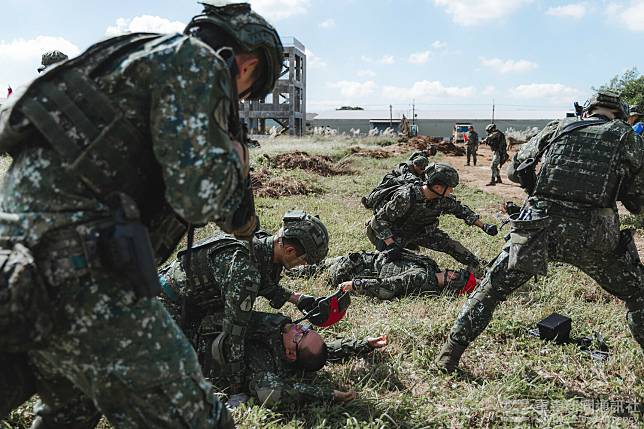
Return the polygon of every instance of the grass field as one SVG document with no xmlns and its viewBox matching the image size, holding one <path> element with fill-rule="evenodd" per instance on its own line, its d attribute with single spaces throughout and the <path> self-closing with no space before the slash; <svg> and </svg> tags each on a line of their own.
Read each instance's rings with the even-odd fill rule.
<svg viewBox="0 0 644 429">
<path fill-rule="evenodd" d="M 549 276 L 532 280 L 498 308 L 489 327 L 469 348 L 462 362 L 463 372 L 456 375 L 445 375 L 434 369 L 433 360 L 466 298 L 418 297 L 382 302 L 367 297 L 354 297 L 347 318 L 322 334 L 328 338 L 387 333 L 391 346 L 365 359 L 356 359 L 344 364 L 329 366 L 308 381 L 344 390 L 355 389 L 360 394 L 357 400 L 345 405 L 323 404 L 304 404 L 295 408 L 268 410 L 257 405 L 242 406 L 234 413 L 239 428 L 320 428 L 333 427 L 366 428 L 398 427 L 405 428 L 436 427 L 528 427 L 561 428 L 612 427 L 636 428 L 644 425 L 641 416 L 618 415 L 615 405 L 641 403 L 644 396 L 644 363 L 641 350 L 628 331 L 623 304 L 604 292 L 589 278 L 575 268 L 552 263 Z M 403 156 L 380 160 L 347 156 L 351 145 L 377 145 L 379 141 L 284 139 L 263 143 L 263 147 L 252 152 L 253 160 L 259 160 L 263 155 L 298 150 L 330 155 L 349 163 L 355 174 L 325 177 L 299 170 L 272 172 L 289 180 L 300 180 L 314 184 L 318 193 L 274 199 L 259 198 L 256 202 L 263 227 L 272 231 L 278 228 L 283 213 L 290 209 L 302 209 L 321 216 L 331 234 L 330 257 L 372 247 L 363 233 L 363 225 L 370 215 L 358 202 Z M 606 363 L 597 363 L 572 345 L 560 346 L 541 342 L 526 331 L 554 310 L 573 318 L 573 336 L 589 335 L 595 330 L 606 336 L 612 354 Z M 489 260 L 502 248 L 504 231 L 495 238 L 448 216 L 441 220 L 441 227 L 478 255 Z M 485 222 L 499 222 L 494 216 L 500 198 L 473 188 L 457 187 L 456 194 L 459 199 L 483 216 Z M 304 281 L 284 281 L 292 289 L 318 295 L 327 294 L 322 279 Z M 27 427 L 30 418 L 30 404 L 26 404 L 0 427 Z M 458 268 L 458 264 L 446 255 L 433 253 L 441 267 Z M 258 308 L 267 311 L 268 305 L 260 298 Z M 199 234 L 208 234 L 208 227 Z"/>
</svg>

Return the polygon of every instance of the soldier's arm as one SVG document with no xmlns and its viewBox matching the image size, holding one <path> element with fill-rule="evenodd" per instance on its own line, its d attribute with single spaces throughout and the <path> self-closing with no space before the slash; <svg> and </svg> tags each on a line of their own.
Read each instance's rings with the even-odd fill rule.
<svg viewBox="0 0 644 429">
<path fill-rule="evenodd" d="M 445 198 L 444 201 L 448 205 L 444 211 L 458 218 L 463 220 L 468 225 L 476 225 L 480 227 L 483 225 L 480 219 L 480 215 L 476 213 L 467 206 L 463 204 L 459 201 L 454 198 Z"/>
<path fill-rule="evenodd" d="M 631 213 L 640 214 L 644 208 L 644 139 L 635 133 L 629 131 L 628 135 L 624 136 L 623 143 L 623 152 L 622 161 L 625 174 L 618 198 Z"/>
<path fill-rule="evenodd" d="M 369 355 L 374 349 L 367 340 L 368 338 L 361 339 L 349 338 L 340 338 L 333 341 L 327 342 L 328 357 L 327 362 L 335 363 L 342 362 L 348 358 Z"/>
<path fill-rule="evenodd" d="M 379 239 L 385 240 L 393 237 L 393 233 L 392 229 L 395 225 L 397 221 L 401 219 L 408 211 L 411 208 L 412 200 L 410 193 L 414 190 L 409 186 L 395 192 L 391 200 L 386 203 L 382 208 L 375 213 L 371 221 L 371 226 Z"/>
<path fill-rule="evenodd" d="M 150 110 L 151 133 L 154 154 L 161 167 L 165 186 L 165 198 L 179 216 L 191 223 L 202 223 L 227 217 L 236 209 L 244 193 L 241 161 L 234 149 L 228 134 L 228 117 L 231 106 L 230 87 L 235 84 L 231 79 L 224 61 L 205 45 L 192 38 L 187 39 L 177 48 L 173 63 L 162 65 L 163 75 L 159 77 L 157 85 L 152 95 Z"/>
<path fill-rule="evenodd" d="M 287 302 L 297 303 L 297 297 L 300 296 L 289 289 L 282 286 L 277 283 L 265 289 L 262 286 L 261 290 L 261 295 L 269 300 L 271 307 L 275 309 L 280 309 Z"/>
<path fill-rule="evenodd" d="M 293 380 L 286 380 L 274 372 L 268 371 L 262 371 L 253 374 L 249 382 L 250 393 L 257 397 L 260 403 L 268 406 L 300 404 L 304 402 L 319 401 L 333 401 L 335 392 L 331 389 L 302 383 L 294 383 Z"/>
</svg>

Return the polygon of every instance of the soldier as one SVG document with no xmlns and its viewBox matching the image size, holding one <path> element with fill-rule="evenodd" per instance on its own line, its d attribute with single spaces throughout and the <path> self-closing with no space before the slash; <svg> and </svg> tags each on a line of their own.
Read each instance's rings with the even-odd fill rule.
<svg viewBox="0 0 644 429">
<path fill-rule="evenodd" d="M 562 261 L 576 266 L 598 282 L 601 287 L 626 302 L 628 324 L 637 342 L 644 348 L 644 288 L 643 269 L 630 230 L 620 231 L 616 201 L 622 201 L 630 212 L 640 213 L 644 205 L 644 143 L 624 121 L 626 117 L 623 105 L 615 93 L 600 91 L 589 100 L 584 109 L 583 120 L 572 118 L 551 122 L 515 155 L 508 174 L 511 179 L 520 182 L 530 195 L 526 205 L 512 223 L 510 239 L 487 272 L 485 278 L 463 307 L 437 360 L 439 367 L 447 371 L 455 370 L 465 349 L 487 326 L 497 305 L 534 275 L 546 275 L 548 261 Z M 534 166 L 543 157 L 540 173 L 535 173 Z"/>
<path fill-rule="evenodd" d="M 4 275 L 0 284 L 0 348 L 0 398 L 0 418 L 37 392 L 44 401 L 56 395 L 57 407 L 73 403 L 80 391 L 117 428 L 233 427 L 232 420 L 203 377 L 191 345 L 160 302 L 154 298 L 160 288 L 155 266 L 169 255 L 186 231 L 186 225 L 217 221 L 227 230 L 246 237 L 256 229 L 257 221 L 247 182 L 247 163 L 244 148 L 231 137 L 236 128 L 237 96 L 261 98 L 272 89 L 281 71 L 282 47 L 277 31 L 245 4 L 220 7 L 206 5 L 204 13 L 195 17 L 183 35 L 129 34 L 100 42 L 78 56 L 39 76 L 20 97 L 13 97 L 0 116 L 0 150 L 13 156 L 12 164 L 3 179 L 0 224 Z M 59 427 L 44 414 L 36 421 L 40 428 Z M 36 373 L 47 385 L 33 382 Z"/>
<path fill-rule="evenodd" d="M 477 282 L 473 274 L 466 270 L 455 271 L 451 270 L 441 271 L 435 261 L 429 257 L 407 250 L 403 250 L 400 259 L 392 262 L 388 261 L 384 252 L 373 252 L 351 253 L 349 255 L 325 259 L 322 264 L 296 268 L 289 271 L 289 275 L 297 277 L 309 277 L 326 271 L 329 275 L 328 284 L 332 289 L 339 285 L 344 289 L 359 294 L 376 297 L 381 300 L 391 300 L 397 297 L 424 294 L 439 295 L 443 293 L 463 295 L 472 292 Z"/>
<path fill-rule="evenodd" d="M 429 161 L 424 152 L 414 152 L 408 161 L 399 164 L 397 168 L 386 174 L 378 185 L 369 194 L 361 199 L 363 206 L 368 209 L 377 210 L 382 203 L 397 189 L 402 185 L 415 182 L 421 183 L 425 178 L 425 168 L 429 165 Z"/>
<path fill-rule="evenodd" d="M 44 71 L 50 66 L 59 62 L 66 61 L 69 57 L 65 54 L 56 50 L 46 52 L 42 55 L 41 62 L 41 67 L 37 68 L 38 73 L 42 73 Z"/>
<path fill-rule="evenodd" d="M 367 236 L 378 250 L 386 250 L 388 260 L 394 261 L 400 258 L 402 249 L 419 246 L 446 253 L 478 274 L 485 264 L 459 242 L 450 238 L 448 234 L 438 228 L 439 218 L 442 214 L 451 214 L 464 221 L 468 225 L 475 225 L 491 236 L 498 234 L 496 225 L 483 223 L 479 216 L 452 196 L 453 189 L 459 184 L 458 172 L 449 165 L 436 163 L 429 166 L 426 171 L 426 181 L 423 185 L 412 184 L 406 185 L 395 191 L 388 201 L 378 210 L 367 224 Z"/>
<path fill-rule="evenodd" d="M 470 158 L 472 158 L 473 164 L 475 167 L 477 163 L 477 152 L 479 144 L 479 140 L 478 133 L 474 129 L 473 125 L 470 125 L 466 134 L 467 147 L 466 150 L 467 161 L 466 165 L 470 167 Z"/>
<path fill-rule="evenodd" d="M 639 122 L 644 118 L 644 110 L 641 105 L 634 105 L 630 107 L 627 121 L 630 125 L 634 125 Z"/>
<path fill-rule="evenodd" d="M 316 264 L 324 259 L 328 251 L 328 231 L 320 220 L 303 212 L 291 211 L 284 216 L 282 228 L 273 236 L 263 233 L 253 238 L 251 250 L 247 243 L 224 233 L 219 233 L 195 245 L 189 253 L 181 252 L 175 261 L 161 271 L 160 278 L 164 293 L 161 295 L 187 336 L 191 338 L 205 316 L 224 310 L 222 337 L 218 340 L 224 349 L 227 363 L 226 373 L 229 378 L 232 394 L 240 393 L 245 383 L 245 335 L 255 300 L 258 295 L 269 299 L 272 307 L 278 310 L 288 301 L 304 312 L 310 311 L 315 304 L 314 297 L 293 292 L 278 285 L 283 268 L 289 269 L 302 264 Z M 188 274 L 185 269 L 189 255 L 192 268 Z"/>
<path fill-rule="evenodd" d="M 491 167 L 491 181 L 485 186 L 493 186 L 497 183 L 502 183 L 500 172 L 500 167 L 505 163 L 508 158 L 507 151 L 507 146 L 505 136 L 501 131 L 497 129 L 495 124 L 490 124 L 486 127 L 487 137 L 480 143 L 488 144 L 493 152 L 493 157 Z"/>
<path fill-rule="evenodd" d="M 339 339 L 326 343 L 318 333 L 307 325 L 295 324 L 287 317 L 281 314 L 272 314 L 253 311 L 245 340 L 247 352 L 245 356 L 248 382 L 244 392 L 257 399 L 261 403 L 269 406 L 286 405 L 295 405 L 312 400 L 344 402 L 356 399 L 356 391 L 341 391 L 301 382 L 300 379 L 304 372 L 315 372 L 322 368 L 326 362 L 340 362 L 352 356 L 364 356 L 376 349 L 385 347 L 388 341 L 386 336 L 369 337 L 362 340 L 350 339 Z M 211 352 L 213 341 L 220 335 L 222 315 L 213 314 L 203 319 L 194 338 L 194 343 L 200 360 L 212 362 L 208 369 L 204 369 L 204 373 L 212 379 L 214 385 L 221 390 L 227 390 L 229 386 L 228 377 L 221 362 L 212 361 Z"/>
</svg>

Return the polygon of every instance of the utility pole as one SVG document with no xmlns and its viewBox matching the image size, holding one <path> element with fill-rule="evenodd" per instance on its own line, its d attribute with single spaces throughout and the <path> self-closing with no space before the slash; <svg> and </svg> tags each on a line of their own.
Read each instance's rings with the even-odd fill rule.
<svg viewBox="0 0 644 429">
<path fill-rule="evenodd" d="M 415 116 L 416 118 L 415 111 L 415 98 L 412 102 L 412 124 L 415 125 Z"/>
<path fill-rule="evenodd" d="M 394 129 L 393 128 L 393 116 L 392 107 L 391 103 L 389 107 L 390 109 L 390 128 Z"/>
<path fill-rule="evenodd" d="M 496 122 L 495 121 L 495 102 L 493 98 L 492 114 L 492 123 Z"/>
</svg>

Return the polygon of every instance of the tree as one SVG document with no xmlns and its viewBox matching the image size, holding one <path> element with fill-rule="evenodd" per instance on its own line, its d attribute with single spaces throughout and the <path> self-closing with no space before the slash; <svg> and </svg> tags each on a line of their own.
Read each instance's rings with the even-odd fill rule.
<svg viewBox="0 0 644 429">
<path fill-rule="evenodd" d="M 640 105 L 644 104 L 644 77 L 639 72 L 635 66 L 631 69 L 625 71 L 623 75 L 616 75 L 606 84 L 599 87 L 599 90 L 611 90 L 620 94 L 623 101 L 631 105 L 639 104 Z"/>
</svg>

